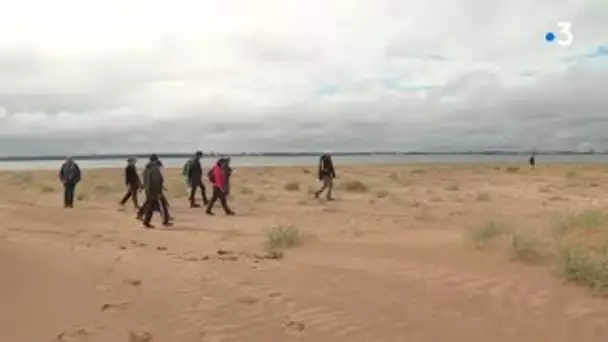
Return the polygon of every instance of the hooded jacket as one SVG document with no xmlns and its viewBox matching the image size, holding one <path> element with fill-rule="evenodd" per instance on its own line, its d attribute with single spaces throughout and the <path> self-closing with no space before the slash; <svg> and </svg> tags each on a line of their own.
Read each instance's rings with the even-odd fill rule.
<svg viewBox="0 0 608 342">
<path fill-rule="evenodd" d="M 144 188 L 148 196 L 156 196 L 162 194 L 164 186 L 164 178 L 161 171 L 160 167 L 160 163 L 157 161 L 152 161 L 147 164 L 143 174 Z"/>
<path fill-rule="evenodd" d="M 60 169 L 59 174 L 60 182 L 68 184 L 77 184 L 81 179 L 81 172 L 79 166 L 73 162 L 71 163 L 65 162 Z"/>
<path fill-rule="evenodd" d="M 224 167 L 223 166 L 219 160 L 214 166 L 212 170 L 213 174 L 213 186 L 219 188 L 223 190 L 226 188 L 226 180 L 227 180 Z"/>
<path fill-rule="evenodd" d="M 125 171 L 125 184 L 134 188 L 139 188 L 141 184 L 141 181 L 139 176 L 137 172 L 135 164 L 130 163 L 126 166 Z"/>
<path fill-rule="evenodd" d="M 189 182 L 200 182 L 203 174 L 203 170 L 200 159 L 196 157 L 192 159 L 191 159 L 188 171 L 188 178 Z"/>
<path fill-rule="evenodd" d="M 332 178 L 335 178 L 335 170 L 332 159 L 330 155 L 322 155 L 319 161 L 318 174 L 319 179 L 321 179 L 325 176 L 328 176 Z"/>
</svg>

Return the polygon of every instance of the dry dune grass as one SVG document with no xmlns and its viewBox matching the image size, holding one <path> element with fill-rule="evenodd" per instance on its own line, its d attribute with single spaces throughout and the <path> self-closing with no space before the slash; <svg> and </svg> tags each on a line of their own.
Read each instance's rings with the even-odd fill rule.
<svg viewBox="0 0 608 342">
<path fill-rule="evenodd" d="M 75 210 L 63 210 L 55 171 L 0 172 L 0 270 L 0 341 L 264 341 L 403 341 L 403 336 L 420 341 L 604 341 L 608 330 L 608 307 L 602 295 L 608 286 L 608 201 L 605 197 L 607 173 L 605 166 L 552 165 L 531 171 L 510 165 L 380 165 L 340 167 L 332 203 L 311 195 L 320 186 L 311 167 L 236 168 L 230 198 L 237 217 L 205 216 L 202 209 L 187 209 L 187 189 L 179 170 L 166 170 L 167 188 L 175 224 L 173 229 L 144 230 L 135 218 L 130 203 L 120 211 L 117 204 L 124 191 L 121 169 L 84 170 Z"/>
</svg>

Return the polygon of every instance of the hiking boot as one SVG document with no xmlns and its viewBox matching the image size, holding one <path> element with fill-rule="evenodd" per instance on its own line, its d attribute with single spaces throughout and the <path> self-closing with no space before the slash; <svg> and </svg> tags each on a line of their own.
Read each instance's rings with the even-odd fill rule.
<svg viewBox="0 0 608 342">
<path fill-rule="evenodd" d="M 150 229 L 151 229 L 155 227 L 149 223 L 144 223 L 144 227 Z"/>
<path fill-rule="evenodd" d="M 196 203 L 191 203 L 190 206 L 190 208 L 199 208 L 202 206 Z"/>
<path fill-rule="evenodd" d="M 167 228 L 173 227 L 173 223 L 169 222 L 163 222 L 163 226 Z"/>
<path fill-rule="evenodd" d="M 213 216 L 216 215 L 212 212 L 208 210 L 207 210 L 204 212 L 208 215 Z"/>
<path fill-rule="evenodd" d="M 234 216 L 236 215 L 235 212 L 231 211 L 226 212 L 226 215 L 229 216 Z"/>
</svg>

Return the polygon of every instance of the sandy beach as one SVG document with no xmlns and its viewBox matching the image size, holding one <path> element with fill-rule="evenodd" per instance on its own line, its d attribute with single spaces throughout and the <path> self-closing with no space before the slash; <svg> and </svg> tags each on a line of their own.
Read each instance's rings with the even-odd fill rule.
<svg viewBox="0 0 608 342">
<path fill-rule="evenodd" d="M 135 217 L 130 201 L 123 210 L 117 205 L 124 192 L 122 169 L 83 170 L 83 181 L 77 189 L 76 209 L 63 209 L 56 171 L 2 172 L 0 176 L 0 342 L 69 341 L 193 342 L 344 341 L 354 342 L 423 341 L 536 342 L 605 341 L 608 334 L 608 301 L 602 297 L 607 278 L 608 216 L 602 211 L 608 205 L 608 165 L 551 165 L 532 170 L 501 165 L 462 165 L 410 165 L 338 166 L 334 202 L 315 199 L 312 193 L 319 185 L 312 167 L 236 168 L 230 202 L 238 216 L 226 217 L 217 204 L 216 217 L 205 216 L 203 209 L 188 209 L 186 187 L 178 169 L 165 170 L 172 214 L 176 219 L 174 228 L 146 230 Z M 161 228 L 158 215 L 152 221 Z"/>
</svg>

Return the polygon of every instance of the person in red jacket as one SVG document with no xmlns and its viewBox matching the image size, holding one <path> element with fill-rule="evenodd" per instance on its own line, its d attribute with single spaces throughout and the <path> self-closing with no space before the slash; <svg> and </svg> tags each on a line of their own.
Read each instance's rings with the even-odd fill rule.
<svg viewBox="0 0 608 342">
<path fill-rule="evenodd" d="M 213 191 L 212 196 L 207 206 L 206 211 L 207 215 L 214 215 L 212 209 L 216 201 L 219 199 L 223 209 L 227 215 L 231 216 L 236 214 L 228 207 L 227 200 L 227 182 L 228 176 L 226 173 L 226 162 L 224 158 L 221 158 L 208 173 L 209 179 L 213 186 Z"/>
</svg>

